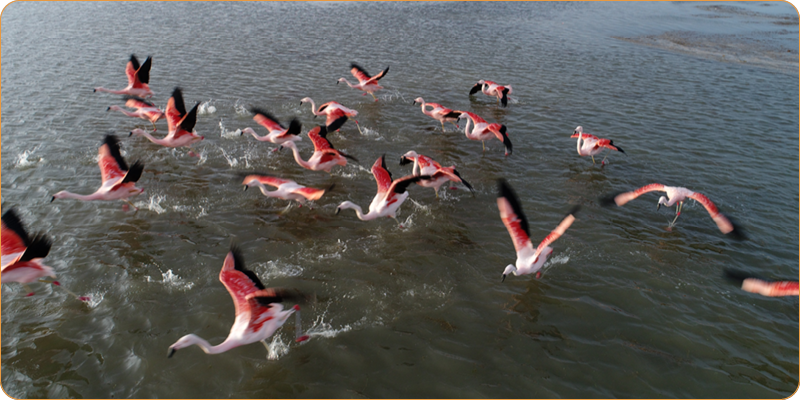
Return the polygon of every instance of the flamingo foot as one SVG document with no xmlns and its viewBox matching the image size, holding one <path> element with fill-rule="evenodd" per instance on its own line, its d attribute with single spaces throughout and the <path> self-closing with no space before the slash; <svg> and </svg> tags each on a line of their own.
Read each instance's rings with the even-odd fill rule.
<svg viewBox="0 0 800 400">
<path fill-rule="evenodd" d="M 26 297 L 29 297 L 34 295 L 35 293 L 33 292 L 31 292 L 27 294 Z"/>
<path fill-rule="evenodd" d="M 280 148 L 281 147 L 277 147 L 273 149 L 272 148 L 272 152 L 277 152 Z"/>
<path fill-rule="evenodd" d="M 301 343 L 306 341 L 310 339 L 311 338 L 307 335 L 302 335 L 296 339 L 296 343 Z"/>
<path fill-rule="evenodd" d="M 193 157 L 197 157 L 199 160 L 201 157 L 199 155 L 190 150 L 188 153 L 189 156 Z"/>
<path fill-rule="evenodd" d="M 85 302 L 90 300 L 90 297 L 86 296 L 80 296 L 77 298 L 81 301 L 84 301 Z"/>
<path fill-rule="evenodd" d="M 129 211 L 130 207 L 126 204 L 123 204 L 122 207 L 122 211 L 125 212 Z"/>
<path fill-rule="evenodd" d="M 453 190 L 458 190 L 458 188 L 456 187 L 451 187 L 448 189 Z"/>
<path fill-rule="evenodd" d="M 538 271 L 536 274 L 536 279 L 540 279 L 542 275 L 541 271 Z"/>
</svg>

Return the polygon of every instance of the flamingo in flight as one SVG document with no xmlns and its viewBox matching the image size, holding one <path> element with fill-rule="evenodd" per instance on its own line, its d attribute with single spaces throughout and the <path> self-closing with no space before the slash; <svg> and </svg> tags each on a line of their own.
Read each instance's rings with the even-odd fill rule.
<svg viewBox="0 0 800 400">
<path fill-rule="evenodd" d="M 127 116 L 139 118 L 150 121 L 152 123 L 154 132 L 157 130 L 155 122 L 165 117 L 165 113 L 152 103 L 139 97 L 133 96 L 129 96 L 125 104 L 127 108 L 132 108 L 137 111 L 130 112 L 116 105 L 109 106 L 106 111 L 117 111 L 121 112 Z"/>
<path fill-rule="evenodd" d="M 45 280 L 40 278 L 49 277 L 55 279 L 55 274 L 52 268 L 41 263 L 40 260 L 49 254 L 52 243 L 45 234 L 37 234 L 32 237 L 27 233 L 20 219 L 13 208 L 2 215 L 2 227 L 0 231 L 2 256 L 2 263 L 0 279 L 3 283 L 14 282 L 21 283 L 28 292 L 27 297 L 35 294 L 26 284 L 33 282 L 51 283 L 60 287 L 60 282 L 53 280 Z M 78 296 L 62 287 L 66 291 L 76 298 L 82 301 L 90 300 L 88 297 Z"/>
<path fill-rule="evenodd" d="M 140 65 L 135 55 L 131 55 L 130 59 L 126 66 L 126 73 L 128 81 L 128 86 L 120 90 L 113 90 L 100 87 L 95 88 L 93 92 L 106 92 L 116 94 L 135 96 L 146 98 L 152 97 L 153 93 L 148 86 L 149 82 L 149 77 L 152 59 L 148 56 L 144 63 Z"/>
<path fill-rule="evenodd" d="M 315 116 L 326 116 L 326 128 L 327 132 L 332 132 L 337 130 L 346 122 L 348 118 L 352 118 L 358 115 L 358 112 L 343 106 L 335 101 L 331 101 L 323 104 L 317 108 L 313 100 L 309 97 L 305 97 L 300 102 L 301 106 L 304 103 L 311 103 L 312 112 Z M 358 120 L 353 119 L 357 126 L 358 126 Z"/>
<path fill-rule="evenodd" d="M 442 167 L 440 164 L 429 157 L 419 154 L 414 151 L 410 151 L 401 157 L 400 165 L 404 165 L 413 162 L 412 175 L 427 175 L 431 177 L 430 180 L 423 180 L 416 183 L 424 187 L 434 187 L 437 199 L 438 197 L 438 190 L 444 183 L 449 181 L 462 183 L 474 194 L 473 187 L 465 180 L 461 176 L 454 166 L 448 167 Z"/>
<path fill-rule="evenodd" d="M 268 346 L 265 340 L 274 334 L 286 321 L 291 314 L 297 312 L 296 317 L 297 321 L 296 342 L 302 342 L 308 339 L 308 335 L 302 335 L 299 329 L 299 312 L 300 308 L 297 304 L 284 312 L 281 302 L 289 298 L 289 293 L 279 289 L 265 287 L 255 273 L 245 267 L 244 260 L 239 249 L 233 246 L 226 257 L 219 275 L 219 279 L 227 289 L 234 302 L 235 310 L 235 320 L 228 336 L 223 342 L 215 346 L 197 335 L 191 334 L 182 337 L 169 347 L 168 357 L 172 357 L 177 350 L 197 344 L 206 354 L 219 354 L 236 347 L 260 341 L 269 350 Z"/>
<path fill-rule="evenodd" d="M 114 135 L 106 135 L 104 141 L 98 152 L 98 163 L 101 171 L 102 185 L 95 193 L 88 195 L 82 195 L 65 191 L 61 191 L 53 195 L 51 202 L 56 199 L 69 198 L 85 201 L 102 200 L 122 200 L 138 210 L 128 199 L 145 191 L 134 184 L 140 179 L 144 166 L 142 162 L 138 160 L 129 168 L 120 152 L 118 140 Z"/>
<path fill-rule="evenodd" d="M 489 96 L 497 97 L 499 103 L 501 103 L 503 107 L 507 107 L 508 96 L 513 90 L 510 85 L 504 85 L 506 86 L 499 85 L 494 82 L 486 80 L 479 80 L 470 90 L 469 94 L 473 95 L 479 91 Z"/>
<path fill-rule="evenodd" d="M 571 138 L 577 138 L 577 151 L 580 156 L 592 156 L 593 166 L 595 163 L 594 156 L 607 148 L 608 149 L 625 153 L 623 149 L 613 144 L 613 141 L 608 139 L 602 139 L 590 134 L 584 134 L 582 126 L 577 126 Z M 600 165 L 604 165 L 606 158 L 604 158 Z"/>
<path fill-rule="evenodd" d="M 306 187 L 298 184 L 294 181 L 280 178 L 264 174 L 250 174 L 244 177 L 243 183 L 245 191 L 249 187 L 258 187 L 265 196 L 287 200 L 296 200 L 301 206 L 307 201 L 314 201 L 320 199 L 327 189 L 318 189 Z M 269 185 L 278 188 L 273 191 L 268 191 L 265 185 Z"/>
<path fill-rule="evenodd" d="M 511 237 L 517 254 L 517 259 L 515 265 L 508 265 L 503 272 L 502 282 L 509 273 L 516 276 L 536 273 L 537 280 L 541 275 L 540 270 L 553 251 L 549 245 L 562 236 L 575 220 L 574 215 L 580 210 L 579 206 L 574 207 L 570 212 L 548 236 L 534 249 L 531 242 L 528 223 L 516 194 L 509 184 L 501 178 L 498 182 L 498 194 L 497 203 L 501 218 Z"/>
<path fill-rule="evenodd" d="M 738 284 L 742 290 L 770 297 L 789 296 L 796 296 L 800 295 L 800 289 L 798 281 L 793 280 L 787 281 L 773 281 L 754 276 L 742 271 L 726 269 L 725 274 L 726 278 Z"/>
<path fill-rule="evenodd" d="M 296 118 L 292 119 L 288 129 L 283 127 L 277 119 L 265 110 L 252 107 L 251 112 L 255 114 L 253 120 L 268 130 L 270 134 L 263 136 L 258 136 L 252 128 L 248 127 L 243 129 L 241 134 L 251 134 L 256 140 L 263 141 L 267 141 L 276 144 L 281 144 L 287 141 L 298 141 L 302 138 L 298 136 L 302 127 L 300 123 Z M 280 147 L 276 147 L 273 151 L 277 151 Z"/>
<path fill-rule="evenodd" d="M 737 239 L 744 239 L 744 235 L 726 216 L 722 214 L 711 200 L 703 194 L 695 192 L 683 187 L 672 187 L 657 183 L 653 183 L 639 188 L 634 191 L 617 194 L 608 195 L 600 200 L 602 205 L 607 206 L 614 204 L 618 206 L 622 206 L 628 202 L 646 193 L 654 191 L 666 192 L 667 197 L 663 196 L 660 197 L 657 204 L 657 211 L 662 204 L 667 207 L 671 207 L 677 203 L 675 218 L 670 225 L 670 229 L 674 225 L 681 213 L 682 207 L 687 198 L 692 199 L 702 204 L 723 234 L 730 234 Z"/>
<path fill-rule="evenodd" d="M 149 133 L 141 129 L 135 129 L 130 132 L 129 136 L 135 135 L 139 136 L 143 136 L 152 142 L 160 145 L 173 148 L 180 147 L 187 147 L 194 143 L 201 141 L 205 138 L 193 132 L 197 119 L 197 110 L 200 103 L 198 102 L 187 114 L 184 102 L 181 89 L 176 87 L 167 103 L 165 112 L 168 125 L 168 135 L 162 139 L 155 138 Z M 191 151 L 189 155 L 194 155 Z"/>
<path fill-rule="evenodd" d="M 336 83 L 345 82 L 349 87 L 364 91 L 363 95 L 370 94 L 377 103 L 378 100 L 373 93 L 384 88 L 378 84 L 378 81 L 385 76 L 389 69 L 389 66 L 384 70 L 374 76 L 370 76 L 369 73 L 360 66 L 352 62 L 350 72 L 359 82 L 358 84 L 352 84 L 345 78 L 340 78 Z"/>
<path fill-rule="evenodd" d="M 368 213 L 364 214 L 361 207 L 349 201 L 342 202 L 337 208 L 336 215 L 343 209 L 354 209 L 359 219 L 364 221 L 371 220 L 381 217 L 389 217 L 394 219 L 402 227 L 396 217 L 396 213 L 401 204 L 405 201 L 409 194 L 406 190 L 410 184 L 432 178 L 429 176 L 405 176 L 394 181 L 391 174 L 386 167 L 384 155 L 373 164 L 371 171 L 377 182 L 377 193 L 370 204 Z"/>
<path fill-rule="evenodd" d="M 336 165 L 346 166 L 348 158 L 358 162 L 356 158 L 335 149 L 326 137 L 327 131 L 324 126 L 318 126 L 309 131 L 308 135 L 314 145 L 315 149 L 314 153 L 307 161 L 303 161 L 296 146 L 293 141 L 286 141 L 280 146 L 290 148 L 297 163 L 304 168 L 315 171 L 324 171 L 330 173 L 331 169 Z"/>
<path fill-rule="evenodd" d="M 435 119 L 441 123 L 442 127 L 442 131 L 444 131 L 444 123 L 449 122 L 459 128 L 455 121 L 457 121 L 461 113 L 448 108 L 446 108 L 439 104 L 435 103 L 426 103 L 423 98 L 419 97 L 414 100 L 413 105 L 420 103 L 423 114 Z M 431 111 L 427 111 L 426 107 L 432 107 Z"/>
<path fill-rule="evenodd" d="M 483 148 L 485 152 L 485 141 L 494 137 L 503 142 L 505 149 L 505 156 L 511 155 L 512 151 L 512 145 L 510 139 L 508 138 L 506 126 L 496 123 L 489 124 L 484 119 L 473 113 L 465 111 L 458 111 L 462 114 L 458 115 L 458 119 L 469 118 L 465 126 L 465 133 L 468 139 L 475 140 L 482 140 Z M 473 124 L 473 128 L 470 132 L 470 124 Z"/>
</svg>

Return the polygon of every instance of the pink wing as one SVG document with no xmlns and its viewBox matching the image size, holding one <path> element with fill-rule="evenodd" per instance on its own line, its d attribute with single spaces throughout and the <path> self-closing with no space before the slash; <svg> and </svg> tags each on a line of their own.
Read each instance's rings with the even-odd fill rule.
<svg viewBox="0 0 800 400">
<path fill-rule="evenodd" d="M 130 61 L 126 65 L 126 70 L 125 70 L 129 86 L 133 87 L 138 80 L 137 73 L 137 67 L 134 66 L 134 61 L 136 58 L 132 56 Z M 137 63 L 138 65 L 138 60 Z"/>
<path fill-rule="evenodd" d="M 322 127 L 318 126 L 308 132 L 308 135 L 314 145 L 316 151 L 320 151 L 328 149 L 332 149 L 330 142 L 326 138 L 320 137 L 319 133 Z"/>
<path fill-rule="evenodd" d="M 326 190 L 324 189 L 320 189 L 305 187 L 301 188 L 293 189 L 292 192 L 301 195 L 307 199 L 311 201 L 315 201 L 322 197 Z"/>
<path fill-rule="evenodd" d="M 702 194 L 695 192 L 688 196 L 703 205 L 717 225 L 720 230 L 723 234 L 728 234 L 734 230 L 734 226 L 727 217 L 720 213 L 718 209 L 711 200 Z"/>
<path fill-rule="evenodd" d="M 256 112 L 253 118 L 253 120 L 271 132 L 274 131 L 285 131 L 285 129 L 280 125 L 278 121 L 262 113 Z"/>
<path fill-rule="evenodd" d="M 473 113 L 465 111 L 458 111 L 465 114 L 470 118 L 471 118 L 474 124 L 483 123 L 487 123 L 486 121 L 479 116 Z"/>
<path fill-rule="evenodd" d="M 435 161 L 431 158 L 423 155 L 419 155 L 418 160 L 418 162 L 420 166 L 420 168 L 425 168 L 431 166 L 433 166 L 437 168 L 437 169 L 442 167 L 441 166 L 438 162 Z"/>
<path fill-rule="evenodd" d="M 140 109 L 147 108 L 158 108 L 154 104 L 143 99 L 137 97 L 133 97 L 128 99 L 125 104 L 127 107 L 132 108 Z"/>
<path fill-rule="evenodd" d="M 274 311 L 271 304 L 277 302 L 281 301 L 280 295 L 273 288 L 267 288 L 248 294 L 246 298 L 250 313 L 250 318 L 248 323 L 247 332 L 250 333 L 258 332 L 263 326 L 266 323 L 274 318 Z"/>
<path fill-rule="evenodd" d="M 262 175 L 254 174 L 250 174 L 252 175 L 247 175 L 244 179 L 243 184 L 246 184 L 254 179 L 263 184 L 272 186 L 277 187 L 283 184 L 292 182 L 294 181 L 278 178 L 278 177 Z"/>
<path fill-rule="evenodd" d="M 576 207 L 568 216 L 564 218 L 560 224 L 543 240 L 537 248 L 534 254 L 534 261 L 544 248 L 562 236 L 575 220 L 575 218 L 573 214 L 577 213 L 578 208 Z"/>
<path fill-rule="evenodd" d="M 622 193 L 618 195 L 614 198 L 614 202 L 619 206 L 621 206 L 634 199 L 646 193 L 653 191 L 666 191 L 664 184 L 653 183 L 640 188 L 634 191 Z"/>
<path fill-rule="evenodd" d="M 247 296 L 264 288 L 264 286 L 253 272 L 245 268 L 243 259 L 238 249 L 232 248 L 226 257 L 221 271 L 219 275 L 219 279 L 227 289 L 234 302 L 236 316 L 249 309 Z"/>
<path fill-rule="evenodd" d="M 4 221 L 2 223 L 2 228 L 0 231 L 0 240 L 2 243 L 2 266 L 3 268 L 16 262 L 23 254 L 26 248 L 26 246 L 22 238 L 13 230 L 8 227 Z M 4 214 L 4 219 L 7 217 Z"/>
<path fill-rule="evenodd" d="M 381 156 L 373 165 L 371 169 L 372 173 L 376 180 L 377 184 L 377 193 L 384 193 L 389 189 L 392 184 L 392 178 L 390 172 L 386 169 L 385 160 L 385 156 Z"/>
<path fill-rule="evenodd" d="M 581 139 L 588 140 L 598 141 L 601 139 L 596 136 L 590 134 L 584 133 L 580 134 L 580 136 L 583 138 Z M 573 138 L 579 138 L 579 135 L 579 134 L 574 134 L 570 137 Z"/>
<path fill-rule="evenodd" d="M 180 100 L 176 100 L 176 95 L 174 91 L 172 96 L 168 101 L 165 109 L 165 113 L 168 125 L 168 131 L 172 132 L 176 129 L 179 123 L 182 118 L 181 112 L 176 106 L 176 101 L 179 101 L 182 106 L 183 102 L 182 97 Z"/>
<path fill-rule="evenodd" d="M 497 203 L 501 219 L 506 227 L 511 237 L 517 252 L 527 248 L 532 250 L 532 245 L 529 234 L 528 223 L 523 213 L 517 197 L 510 185 L 504 180 L 500 180 L 498 186 L 498 194 Z"/>
<path fill-rule="evenodd" d="M 796 296 L 800 295 L 800 289 L 798 281 L 779 281 L 771 282 L 765 281 L 755 278 L 746 278 L 742 283 L 742 290 L 749 292 L 771 297 L 786 296 Z"/>
<path fill-rule="evenodd" d="M 127 173 L 121 169 L 117 160 L 113 155 L 108 143 L 104 143 L 99 149 L 98 153 L 99 157 L 98 162 L 101 172 L 101 176 L 104 183 L 109 180 L 121 178 Z"/>
</svg>

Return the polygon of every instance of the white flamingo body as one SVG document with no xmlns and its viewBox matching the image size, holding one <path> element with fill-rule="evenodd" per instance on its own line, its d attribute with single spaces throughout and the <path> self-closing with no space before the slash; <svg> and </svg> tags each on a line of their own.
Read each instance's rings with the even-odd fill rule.
<svg viewBox="0 0 800 400">
<path fill-rule="evenodd" d="M 463 183 L 470 191 L 474 191 L 472 187 L 467 181 L 462 178 L 454 166 L 448 167 L 443 167 L 437 162 L 431 158 L 417 153 L 414 151 L 408 151 L 401 159 L 400 165 L 403 165 L 411 161 L 415 162 L 412 169 L 412 175 L 416 176 L 423 175 L 430 176 L 430 180 L 422 180 L 417 182 L 418 185 L 425 187 L 431 187 L 435 189 L 436 195 L 438 198 L 438 189 L 446 182 L 458 182 Z"/>
<path fill-rule="evenodd" d="M 312 99 L 308 97 L 301 99 L 301 104 L 306 103 L 311 103 L 312 113 L 316 116 L 326 116 L 326 128 L 327 132 L 331 132 L 337 130 L 346 122 L 348 118 L 353 118 L 358 115 L 358 112 L 352 109 L 346 107 L 334 101 L 327 102 L 317 107 Z M 358 121 L 354 119 L 354 123 L 358 124 Z"/>
<path fill-rule="evenodd" d="M 512 145 L 506 131 L 505 125 L 494 123 L 490 124 L 479 116 L 473 113 L 465 111 L 458 111 L 462 114 L 458 115 L 458 119 L 462 119 L 467 118 L 467 122 L 465 125 L 465 134 L 468 139 L 473 140 L 478 140 L 482 141 L 485 152 L 485 141 L 495 137 L 505 145 L 505 156 L 512 154 Z"/>
<path fill-rule="evenodd" d="M 353 84 L 344 78 L 340 78 L 336 83 L 342 82 L 346 83 L 349 87 L 357 89 L 365 92 L 364 95 L 369 94 L 377 101 L 379 100 L 374 96 L 374 92 L 384 88 L 377 83 L 388 72 L 389 67 L 374 76 L 370 76 L 363 68 L 358 65 L 353 63 L 351 66 L 351 74 L 360 82 L 357 84 Z"/>
<path fill-rule="evenodd" d="M 605 149 L 608 149 L 625 153 L 623 149 L 613 144 L 612 140 L 600 138 L 596 136 L 583 132 L 583 127 L 577 126 L 571 138 L 577 138 L 577 151 L 580 156 L 591 156 L 594 164 L 594 160 L 593 156 L 598 154 Z M 605 157 L 602 163 L 605 164 Z"/>
<path fill-rule="evenodd" d="M 495 97 L 498 99 L 498 103 L 501 103 L 504 107 L 507 106 L 508 94 L 512 93 L 514 89 L 509 85 L 500 85 L 488 80 L 479 80 L 473 87 L 470 92 L 470 96 L 480 90 L 484 94 L 488 96 Z"/>
<path fill-rule="evenodd" d="M 423 98 L 419 97 L 411 104 L 421 103 L 421 107 L 422 113 L 440 122 L 442 126 L 442 130 L 444 131 L 444 122 L 450 122 L 458 128 L 456 122 L 461 113 L 445 107 L 436 103 L 426 103 Z M 431 107 L 431 109 L 427 111 L 427 107 Z"/>
<path fill-rule="evenodd" d="M 306 161 L 302 159 L 294 142 L 290 141 L 285 142 L 280 146 L 290 148 L 297 163 L 304 168 L 316 171 L 324 171 L 330 173 L 331 169 L 336 165 L 347 166 L 347 158 L 355 160 L 355 158 L 333 148 L 332 144 L 326 139 L 327 131 L 324 126 L 318 126 L 309 131 L 308 135 L 315 147 L 315 153 Z"/>
<path fill-rule="evenodd" d="M 294 181 L 260 174 L 253 174 L 245 177 L 243 182 L 245 188 L 254 186 L 258 187 L 265 196 L 287 200 L 294 200 L 302 205 L 307 201 L 312 201 L 317 200 L 323 195 L 326 190 L 320 189 L 309 188 L 298 184 Z M 269 185 L 277 188 L 276 190 L 268 191 L 265 185 Z"/>
</svg>

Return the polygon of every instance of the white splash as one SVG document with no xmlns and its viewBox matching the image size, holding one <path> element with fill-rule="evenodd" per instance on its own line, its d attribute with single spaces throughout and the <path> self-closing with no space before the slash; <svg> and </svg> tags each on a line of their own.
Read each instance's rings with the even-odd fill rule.
<svg viewBox="0 0 800 400">
<path fill-rule="evenodd" d="M 280 261 L 271 260 L 265 263 L 257 263 L 253 266 L 255 270 L 259 271 L 259 275 L 264 277 L 265 279 L 270 280 L 279 277 L 296 277 L 302 275 L 304 270 L 301 266 L 297 265 L 279 262 Z"/>
<path fill-rule="evenodd" d="M 45 160 L 40 157 L 36 160 L 29 159 L 30 156 L 42 146 L 40 145 L 33 149 L 24 151 L 17 156 L 17 160 L 14 166 L 19 169 L 23 169 L 39 163 L 43 163 Z"/>
<path fill-rule="evenodd" d="M 220 148 L 221 153 L 222 151 L 223 156 L 232 168 L 236 167 L 239 163 L 238 159 L 236 157 L 230 156 L 228 154 L 224 149 Z"/>
<path fill-rule="evenodd" d="M 133 204 L 139 208 L 144 208 L 155 212 L 158 214 L 162 214 L 168 210 L 161 206 L 161 202 L 165 200 L 167 196 L 161 195 L 152 195 L 147 202 L 138 202 Z"/>
<path fill-rule="evenodd" d="M 362 136 L 375 137 L 381 137 L 380 133 L 376 130 L 364 127 L 360 127 L 360 132 Z"/>
<path fill-rule="evenodd" d="M 545 265 L 544 264 L 543 269 L 547 269 L 551 268 L 556 265 L 563 264 L 567 263 L 570 259 L 569 255 L 563 254 L 559 254 L 550 258 L 549 258 Z"/>
<path fill-rule="evenodd" d="M 252 114 L 247 110 L 247 107 L 239 103 L 238 99 L 234 105 L 234 109 L 237 115 L 242 116 L 247 116 Z"/>
<path fill-rule="evenodd" d="M 223 120 L 220 120 L 219 124 L 220 132 L 220 136 L 223 138 L 228 139 L 232 139 L 237 138 L 242 135 L 240 134 L 243 132 L 239 129 L 237 129 L 233 131 L 227 130 L 224 124 L 223 125 Z"/>
<path fill-rule="evenodd" d="M 317 337 L 332 338 L 344 332 L 348 332 L 354 328 L 349 324 L 337 329 L 333 327 L 330 323 L 326 322 L 324 318 L 325 314 L 323 314 L 317 317 L 310 328 L 309 328 L 303 333 L 311 338 Z M 360 321 L 361 322 L 365 321 L 365 317 Z"/>
<path fill-rule="evenodd" d="M 96 308 L 102 301 L 104 297 L 105 293 L 106 292 L 102 292 L 94 291 L 87 294 L 86 293 L 86 297 L 89 297 L 89 300 L 85 301 L 85 305 L 86 304 L 91 308 Z"/>
<path fill-rule="evenodd" d="M 201 115 L 208 115 L 213 114 L 217 111 L 215 106 L 211 105 L 212 100 L 208 100 L 208 101 L 201 103 L 198 108 L 198 114 Z"/>
<path fill-rule="evenodd" d="M 171 269 L 166 272 L 162 273 L 162 278 L 161 282 L 153 280 L 150 276 L 146 276 L 146 281 L 149 282 L 163 283 L 163 284 L 183 290 L 187 290 L 192 288 L 195 284 L 192 282 L 187 282 L 177 275 L 173 273 Z"/>
<path fill-rule="evenodd" d="M 274 335 L 272 342 L 268 346 L 268 351 L 267 360 L 276 360 L 283 356 L 289 352 L 289 345 L 281 340 L 280 335 Z"/>
</svg>

